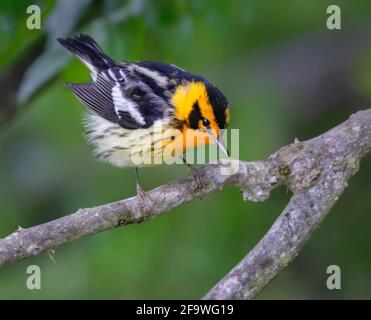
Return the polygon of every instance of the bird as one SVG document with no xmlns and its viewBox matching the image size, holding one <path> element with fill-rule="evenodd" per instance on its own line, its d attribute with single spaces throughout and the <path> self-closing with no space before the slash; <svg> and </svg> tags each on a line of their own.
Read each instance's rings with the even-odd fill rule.
<svg viewBox="0 0 371 320">
<path fill-rule="evenodd" d="M 192 168 L 185 160 L 184 155 L 187 150 L 208 144 L 217 144 L 224 154 L 230 156 L 223 142 L 222 133 L 230 123 L 230 109 L 227 98 L 216 86 L 200 75 L 186 71 L 176 65 L 154 61 L 115 61 L 108 56 L 91 36 L 84 34 L 78 34 L 74 36 L 57 39 L 61 45 L 76 57 L 89 69 L 92 80 L 90 83 L 66 83 L 80 102 L 86 106 L 87 112 L 83 122 L 88 143 L 94 145 L 94 154 L 97 158 L 119 167 L 135 167 L 137 195 L 142 199 L 147 209 L 150 209 L 151 200 L 140 185 L 138 168 L 161 163 L 172 156 L 180 156 L 185 164 Z M 151 161 L 137 161 L 144 158 Z M 200 182 L 196 172 L 196 179 Z"/>
</svg>

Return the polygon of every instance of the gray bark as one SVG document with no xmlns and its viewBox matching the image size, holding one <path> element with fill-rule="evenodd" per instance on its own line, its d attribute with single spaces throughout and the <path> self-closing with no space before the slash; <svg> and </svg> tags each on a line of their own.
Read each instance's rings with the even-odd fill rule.
<svg viewBox="0 0 371 320">
<path fill-rule="evenodd" d="M 267 199 L 271 190 L 276 187 L 285 184 L 293 193 L 292 199 L 268 232 L 252 251 L 223 279 L 206 295 L 204 299 L 249 299 L 255 297 L 298 253 L 302 246 L 329 211 L 347 186 L 348 179 L 357 172 L 361 158 L 371 151 L 371 109 L 354 114 L 342 124 L 315 138 L 304 142 L 297 141 L 280 149 L 264 161 L 247 162 L 234 160 L 225 160 L 214 165 L 206 165 L 197 170 L 203 184 L 202 191 L 198 187 L 197 180 L 191 175 L 163 185 L 148 192 L 151 202 L 151 208 L 149 212 L 138 196 L 92 208 L 80 209 L 72 214 L 43 224 L 25 229 L 20 229 L 0 240 L 0 266 L 54 249 L 64 244 L 98 232 L 129 224 L 144 222 L 186 202 L 229 185 L 240 188 L 244 199 L 252 201 L 263 201 Z M 225 174 L 231 167 L 231 161 L 238 165 L 238 171 Z"/>
</svg>

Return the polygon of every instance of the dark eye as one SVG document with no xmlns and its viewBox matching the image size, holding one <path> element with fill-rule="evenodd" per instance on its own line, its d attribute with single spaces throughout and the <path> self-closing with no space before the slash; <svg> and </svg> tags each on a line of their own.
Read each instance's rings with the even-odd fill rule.
<svg viewBox="0 0 371 320">
<path fill-rule="evenodd" d="M 202 123 L 207 129 L 210 125 L 209 119 L 208 121 L 206 118 L 205 118 L 202 119 Z"/>
</svg>

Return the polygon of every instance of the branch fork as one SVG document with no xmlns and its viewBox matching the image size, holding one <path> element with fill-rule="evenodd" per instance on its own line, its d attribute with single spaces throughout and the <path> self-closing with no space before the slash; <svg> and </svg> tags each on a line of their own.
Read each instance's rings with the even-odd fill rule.
<svg viewBox="0 0 371 320">
<path fill-rule="evenodd" d="M 350 178 L 358 171 L 361 159 L 371 151 L 371 109 L 355 113 L 346 121 L 318 137 L 302 142 L 297 140 L 274 153 L 265 160 L 248 162 L 235 160 L 223 160 L 216 164 L 202 166 L 197 172 L 203 183 L 203 193 L 207 194 L 227 186 L 233 186 L 240 189 L 244 200 L 255 201 L 266 201 L 269 197 L 270 191 L 279 186 L 286 185 L 293 195 L 289 203 L 265 235 L 246 257 L 206 294 L 205 299 L 252 299 L 280 272 L 296 257 L 302 247 L 339 198 L 346 187 Z M 192 175 L 168 183 L 146 192 L 152 200 L 150 213 L 137 196 L 92 208 L 79 209 L 74 213 L 40 225 L 24 229 L 20 229 L 0 240 L 0 266 L 43 253 L 49 252 L 62 245 L 99 232 L 130 224 L 145 222 L 184 203 L 189 202 L 199 197 L 195 179 Z M 231 170 L 237 165 L 238 170 Z"/>
</svg>

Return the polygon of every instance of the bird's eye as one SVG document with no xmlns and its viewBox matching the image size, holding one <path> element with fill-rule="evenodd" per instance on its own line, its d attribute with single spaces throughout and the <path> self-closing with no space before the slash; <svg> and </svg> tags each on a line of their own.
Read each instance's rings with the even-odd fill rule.
<svg viewBox="0 0 371 320">
<path fill-rule="evenodd" d="M 202 123 L 207 129 L 210 125 L 209 119 L 208 121 L 206 118 L 202 118 Z"/>
</svg>

